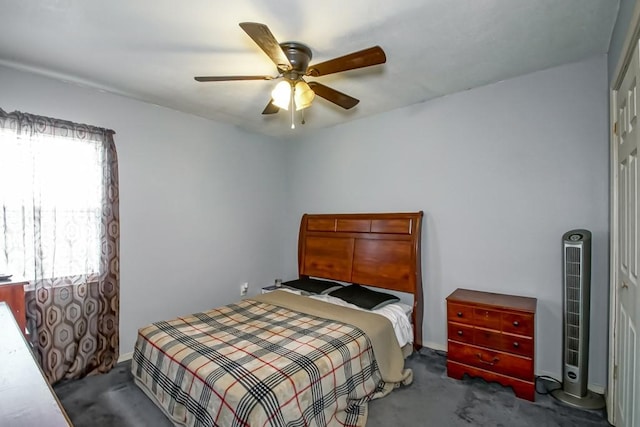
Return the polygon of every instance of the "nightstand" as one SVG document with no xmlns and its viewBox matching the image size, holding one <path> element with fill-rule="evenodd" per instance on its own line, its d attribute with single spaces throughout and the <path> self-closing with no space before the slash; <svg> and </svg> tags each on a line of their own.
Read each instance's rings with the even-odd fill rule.
<svg viewBox="0 0 640 427">
<path fill-rule="evenodd" d="M 535 316 L 537 300 L 533 298 L 492 293 L 462 289 L 458 289 L 447 298 L 448 351 L 447 364 L 448 377 L 462 379 L 464 374 L 481 377 L 488 381 L 495 381 L 513 388 L 517 396 L 531 401 L 535 401 L 535 378 L 534 374 L 535 360 Z"/>
</svg>

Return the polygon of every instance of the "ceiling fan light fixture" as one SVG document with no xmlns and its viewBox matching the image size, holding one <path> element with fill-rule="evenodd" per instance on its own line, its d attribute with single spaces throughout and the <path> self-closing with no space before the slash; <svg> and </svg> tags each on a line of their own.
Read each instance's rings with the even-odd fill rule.
<svg viewBox="0 0 640 427">
<path fill-rule="evenodd" d="M 313 100 L 315 96 L 315 92 L 311 88 L 305 81 L 301 80 L 295 84 L 294 98 L 295 102 L 296 110 L 301 110 L 310 107 Z"/>
<path fill-rule="evenodd" d="M 375 46 L 315 64 L 309 65 L 312 55 L 311 48 L 299 42 L 291 42 L 279 43 L 265 24 L 253 22 L 240 22 L 240 26 L 244 31 L 271 60 L 276 66 L 279 74 L 275 77 L 263 75 L 198 76 L 194 79 L 199 82 L 212 82 L 254 80 L 272 80 L 282 78 L 284 79 L 273 87 L 271 99 L 261 114 L 273 115 L 281 109 L 289 111 L 291 118 L 291 127 L 295 128 L 294 120 L 295 112 L 303 110 L 310 107 L 316 95 L 346 110 L 353 108 L 358 104 L 359 100 L 315 81 L 307 83 L 303 80 L 305 76 L 317 77 L 386 63 L 386 55 L 380 46 Z"/>
<path fill-rule="evenodd" d="M 276 85 L 271 94 L 273 102 L 272 103 L 281 109 L 288 110 L 290 102 L 291 96 L 292 86 L 289 81 L 283 80 Z"/>
</svg>

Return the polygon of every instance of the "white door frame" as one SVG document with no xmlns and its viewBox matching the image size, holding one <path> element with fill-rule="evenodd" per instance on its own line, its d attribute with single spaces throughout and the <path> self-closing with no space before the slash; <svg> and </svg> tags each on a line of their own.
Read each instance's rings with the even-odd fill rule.
<svg viewBox="0 0 640 427">
<path fill-rule="evenodd" d="M 610 217 L 611 221 L 610 234 L 610 288 L 608 369 L 608 384 L 606 388 L 606 403 L 608 410 L 608 422 L 615 425 L 614 415 L 615 411 L 613 410 L 617 397 L 615 393 L 614 381 L 615 369 L 618 355 L 616 353 L 617 344 L 615 335 L 616 329 L 616 320 L 618 300 L 617 280 L 618 244 L 618 181 L 617 146 L 614 131 L 614 126 L 616 110 L 616 100 L 614 95 L 615 89 L 620 86 L 626 68 L 630 61 L 634 44 L 640 37 L 640 1 L 636 1 L 631 19 L 618 61 L 615 68 L 609 91 L 610 117 L 610 195 Z"/>
</svg>

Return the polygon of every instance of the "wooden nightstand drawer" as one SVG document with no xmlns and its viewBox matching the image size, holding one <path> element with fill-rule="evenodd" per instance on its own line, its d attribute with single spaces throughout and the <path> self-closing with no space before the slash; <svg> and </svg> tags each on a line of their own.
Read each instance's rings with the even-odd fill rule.
<svg viewBox="0 0 640 427">
<path fill-rule="evenodd" d="M 502 331 L 514 334 L 522 335 L 526 336 L 533 337 L 534 325 L 534 319 L 533 315 L 527 315 L 512 313 L 504 313 L 502 316 Z"/>
<path fill-rule="evenodd" d="M 447 316 L 448 320 L 461 323 L 473 323 L 473 307 L 471 307 L 464 305 L 449 303 L 447 306 Z"/>
<path fill-rule="evenodd" d="M 454 340 L 466 343 L 473 344 L 474 340 L 474 328 L 466 325 L 449 322 L 448 325 L 448 340 Z"/>
<path fill-rule="evenodd" d="M 501 320 L 502 313 L 498 311 L 489 310 L 481 308 L 474 308 L 474 324 L 482 327 L 500 330 Z"/>
<path fill-rule="evenodd" d="M 500 344 L 496 348 L 501 350 L 520 355 L 532 358 L 534 349 L 533 340 L 534 339 L 522 336 L 507 334 L 502 334 Z"/>
<path fill-rule="evenodd" d="M 473 343 L 477 345 L 491 348 L 502 349 L 503 336 L 500 332 L 493 330 L 481 328 L 475 328 L 474 333 L 474 341 Z"/>
<path fill-rule="evenodd" d="M 533 363 L 532 359 L 489 349 L 482 347 L 462 344 L 450 341 L 448 348 L 448 357 L 453 361 L 484 369 L 490 370 L 501 374 L 529 381 L 533 381 Z"/>
<path fill-rule="evenodd" d="M 455 340 L 489 348 L 512 353 L 528 357 L 532 357 L 533 353 L 533 339 L 523 336 L 501 333 L 490 329 L 465 327 L 470 330 L 464 332 L 464 337 L 473 337 L 474 340 L 455 338 Z M 449 335 L 451 338 L 451 324 L 449 327 Z M 459 328 L 456 328 L 456 333 Z"/>
</svg>

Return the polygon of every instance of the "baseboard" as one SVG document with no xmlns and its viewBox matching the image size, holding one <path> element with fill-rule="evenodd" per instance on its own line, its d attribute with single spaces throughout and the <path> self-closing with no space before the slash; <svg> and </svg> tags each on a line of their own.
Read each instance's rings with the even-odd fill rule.
<svg viewBox="0 0 640 427">
<path fill-rule="evenodd" d="M 606 387 L 599 385 L 593 384 L 589 384 L 588 387 L 588 389 L 598 394 L 603 395 L 605 394 L 606 388 Z"/>
<path fill-rule="evenodd" d="M 126 361 L 131 360 L 133 355 L 133 352 L 128 352 L 130 353 L 125 353 L 120 355 L 118 359 L 117 363 L 120 363 Z"/>
<path fill-rule="evenodd" d="M 442 351 L 446 352 L 447 351 L 447 347 L 435 342 L 427 342 L 423 343 L 423 346 L 429 348 L 433 350 Z"/>
</svg>

